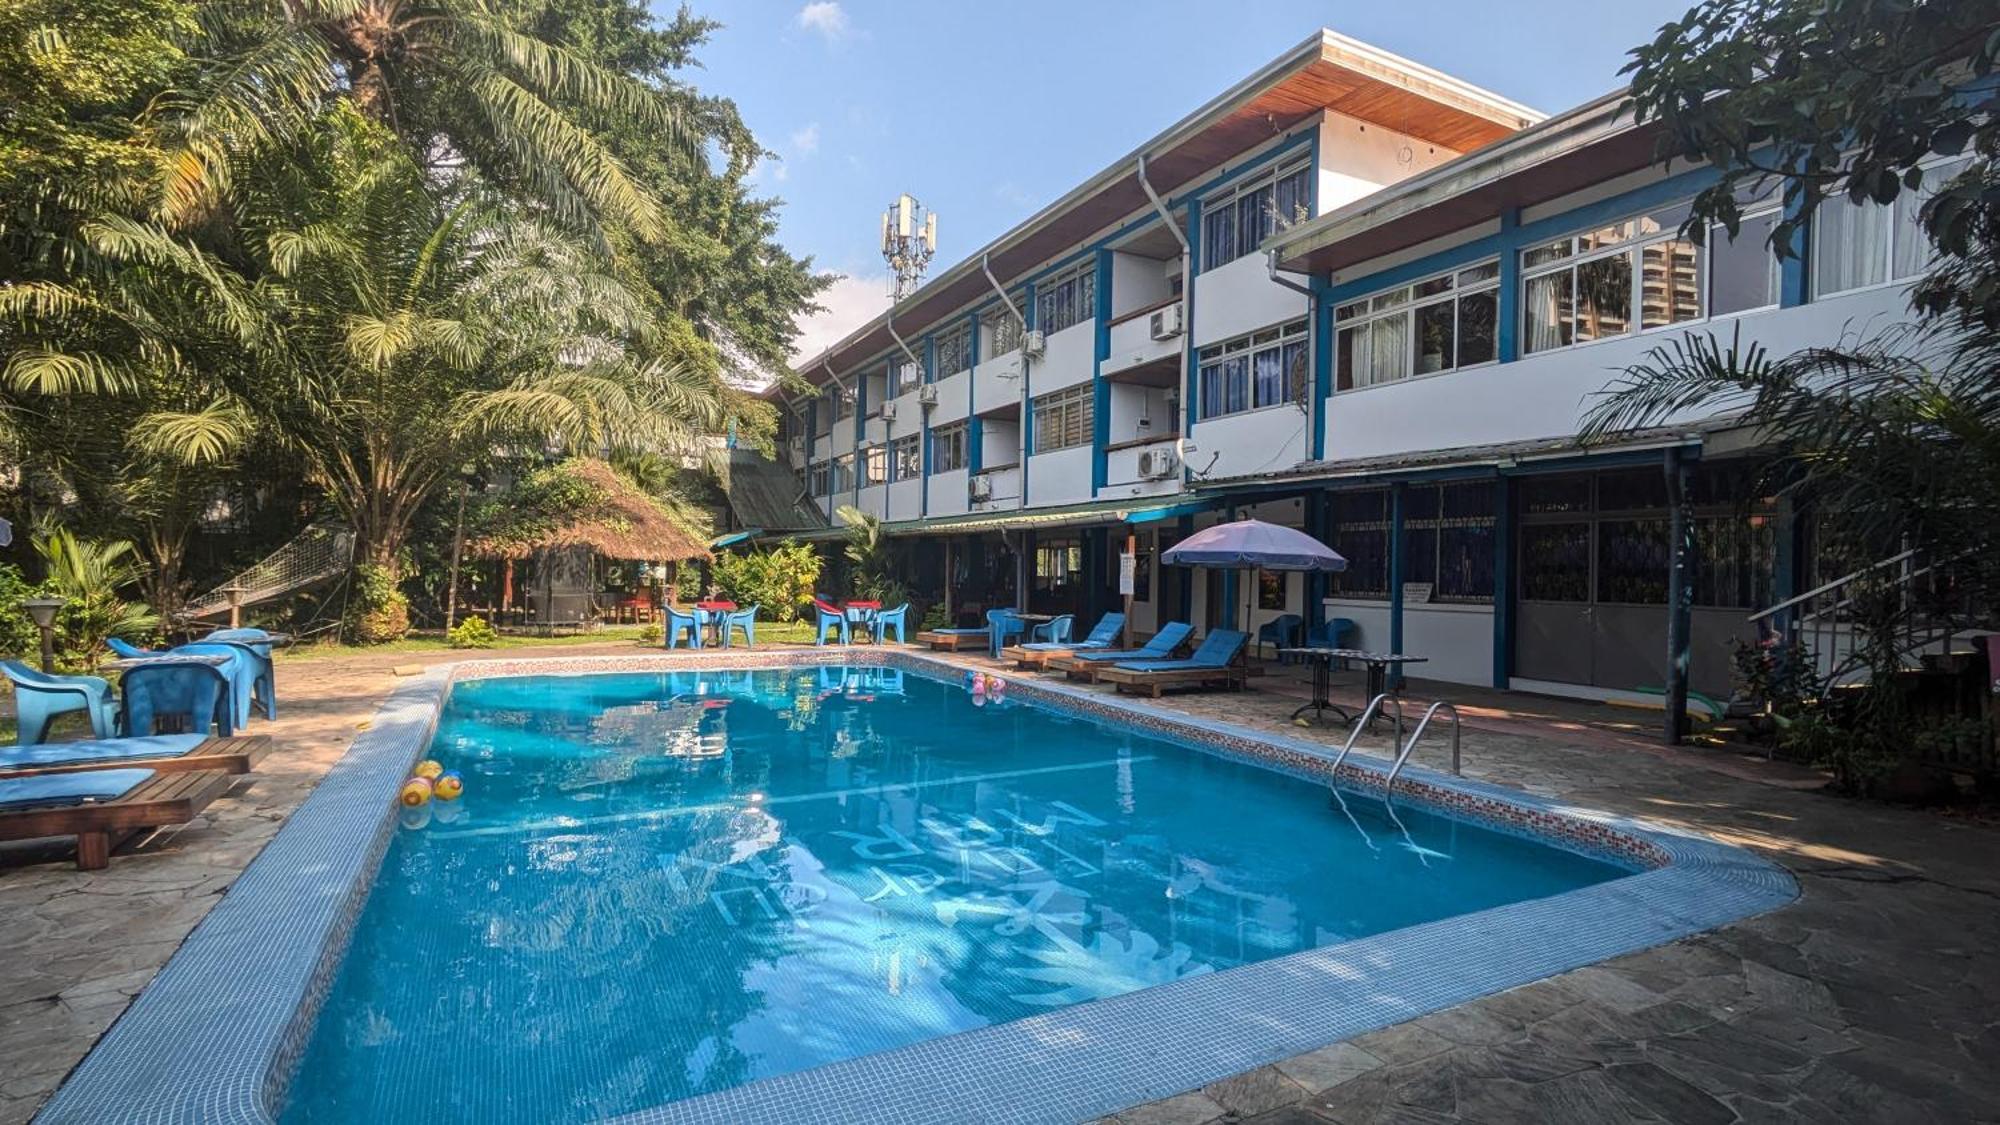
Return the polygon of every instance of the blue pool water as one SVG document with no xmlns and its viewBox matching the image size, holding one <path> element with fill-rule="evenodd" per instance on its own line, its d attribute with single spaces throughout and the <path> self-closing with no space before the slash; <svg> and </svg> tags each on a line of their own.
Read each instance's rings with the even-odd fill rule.
<svg viewBox="0 0 2000 1125">
<path fill-rule="evenodd" d="M 441 716 L 432 755 L 466 779 L 464 799 L 408 821 L 393 840 L 287 1101 L 287 1123 L 409 1120 L 584 1121 L 1306 949 L 1622 877 L 1625 867 L 1358 794 L 1332 804 L 1327 787 L 1018 702 L 982 707 L 961 687 L 881 669 L 812 669 L 491 679 L 456 685 Z"/>
</svg>

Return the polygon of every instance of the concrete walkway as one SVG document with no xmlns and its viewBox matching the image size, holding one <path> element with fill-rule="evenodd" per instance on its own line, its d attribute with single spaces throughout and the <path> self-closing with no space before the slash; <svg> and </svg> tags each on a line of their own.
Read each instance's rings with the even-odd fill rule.
<svg viewBox="0 0 2000 1125">
<path fill-rule="evenodd" d="M 1799 903 L 1776 913 L 1452 1009 L 1115 1116 L 1129 1125 L 1249 1120 L 1265 1125 L 1453 1121 L 1606 1122 L 1863 1121 L 2000 1121 L 2000 973 L 1993 956 L 2000 947 L 2000 832 L 1990 826 L 1806 792 L 1811 775 L 1758 760 L 1660 748 L 1650 741 L 1651 717 L 1515 696 L 1478 696 L 1469 710 L 1464 755 L 1467 775 L 1699 831 L 1751 847 L 1792 869 L 1805 891 Z M 464 658 L 433 652 L 281 663 L 281 721 L 253 728 L 279 740 L 277 752 L 193 826 L 125 849 L 105 872 L 77 873 L 65 845 L 0 846 L 0 1104 L 0 1123 L 24 1121 L 157 970 L 335 760 L 395 683 L 392 667 Z M 1164 706 L 1337 743 L 1345 731 L 1291 725 L 1302 686 L 1281 674 L 1242 694 L 1169 696 Z M 625 653 L 629 643 L 508 650 L 505 657 Z M 1419 749 L 1418 761 L 1443 765 L 1443 740 Z M 941 1106 L 940 1122 L 966 1118 Z"/>
</svg>

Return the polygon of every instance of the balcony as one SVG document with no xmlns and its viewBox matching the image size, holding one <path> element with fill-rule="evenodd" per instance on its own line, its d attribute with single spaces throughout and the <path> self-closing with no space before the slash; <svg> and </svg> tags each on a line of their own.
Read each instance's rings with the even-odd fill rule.
<svg viewBox="0 0 2000 1125">
<path fill-rule="evenodd" d="M 1182 476 L 1178 466 L 1163 476 L 1140 474 L 1141 456 L 1155 452 L 1172 452 L 1179 437 L 1177 433 L 1168 433 L 1153 437 L 1143 437 L 1107 446 L 1105 486 L 1100 496 L 1146 496 L 1172 493 L 1182 490 Z"/>
<path fill-rule="evenodd" d="M 1164 340 L 1154 340 L 1152 333 L 1153 313 L 1177 306 L 1178 299 L 1170 299 L 1154 305 L 1135 310 L 1112 322 L 1109 329 L 1109 353 L 1100 366 L 1100 373 L 1109 380 L 1157 386 L 1172 385 L 1178 381 L 1185 336 L 1178 333 Z"/>
<path fill-rule="evenodd" d="M 1007 510 L 1019 507 L 1021 499 L 1021 473 L 1018 465 L 1008 465 L 982 471 L 974 475 L 973 479 L 986 481 L 990 490 L 989 499 L 970 501 L 969 508 L 973 511 L 990 511 Z"/>
<path fill-rule="evenodd" d="M 981 363 L 973 370 L 972 410 L 976 414 L 990 414 L 1008 407 L 1018 408 L 1021 394 L 1021 353 L 1017 350 Z"/>
</svg>

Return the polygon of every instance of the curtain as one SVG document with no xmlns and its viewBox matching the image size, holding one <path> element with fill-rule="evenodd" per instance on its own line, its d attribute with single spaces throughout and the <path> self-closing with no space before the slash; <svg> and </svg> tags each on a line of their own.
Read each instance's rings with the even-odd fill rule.
<svg viewBox="0 0 2000 1125">
<path fill-rule="evenodd" d="M 1369 363 L 1366 377 L 1358 382 L 1362 385 L 1370 385 L 1399 380 L 1407 376 L 1410 359 L 1410 314 L 1406 311 L 1374 320 L 1369 326 L 1371 338 L 1369 352 Z"/>
<path fill-rule="evenodd" d="M 1565 346 L 1571 342 L 1570 310 L 1573 303 L 1572 291 L 1573 275 L 1568 269 L 1555 273 L 1529 279 L 1525 287 L 1526 338 L 1523 352 L 1532 353 Z"/>
<path fill-rule="evenodd" d="M 1254 404 L 1259 407 L 1274 405 L 1286 400 L 1283 374 L 1282 349 L 1278 347 L 1269 347 L 1256 353 L 1253 358 L 1254 392 Z"/>
<path fill-rule="evenodd" d="M 1815 250 L 1815 290 L 1817 295 L 1831 294 L 1881 283 L 1887 280 L 1890 209 L 1871 203 L 1856 205 L 1843 196 L 1823 201 L 1815 217 L 1818 234 Z"/>
</svg>

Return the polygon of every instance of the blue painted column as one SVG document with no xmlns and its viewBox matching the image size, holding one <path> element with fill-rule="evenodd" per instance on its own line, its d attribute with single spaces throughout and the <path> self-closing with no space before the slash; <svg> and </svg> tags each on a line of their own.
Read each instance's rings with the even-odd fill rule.
<svg viewBox="0 0 2000 1125">
<path fill-rule="evenodd" d="M 1498 363 L 1514 362 L 1519 357 L 1519 336 L 1521 324 L 1521 267 L 1518 249 L 1519 235 L 1519 208 L 1508 208 L 1500 214 L 1499 273 L 1496 344 Z"/>
<path fill-rule="evenodd" d="M 1092 497 L 1105 487 L 1108 479 L 1108 456 L 1106 447 L 1109 443 L 1111 400 L 1109 383 L 1103 378 L 1101 368 L 1110 351 L 1110 324 L 1112 304 L 1113 252 L 1107 249 L 1099 249 L 1096 254 L 1095 281 L 1093 385 Z"/>
<path fill-rule="evenodd" d="M 1793 232 L 1790 255 L 1780 262 L 1780 306 L 1786 308 L 1798 307 L 1809 301 L 1810 240 L 1807 236 L 1810 229 L 1811 218 L 1807 217 L 1806 223 Z M 1787 203 L 1784 213 L 1786 218 L 1795 220 L 1801 213 L 1801 208 L 1796 203 Z"/>
<path fill-rule="evenodd" d="M 1691 611 L 1696 563 L 1694 523 L 1687 511 L 1691 469 L 1680 448 L 1667 448 L 1664 458 L 1669 514 L 1669 567 L 1667 591 L 1667 640 L 1668 654 L 1663 740 L 1668 746 L 1678 745 L 1688 731 L 1687 715 L 1688 679 L 1691 654 Z"/>
<path fill-rule="evenodd" d="M 1031 362 L 1024 351 L 1021 356 L 1020 401 L 1018 426 L 1020 435 L 1020 463 L 1018 467 L 1020 496 L 1019 507 L 1024 509 L 1029 506 L 1030 498 L 1029 486 L 1030 460 L 1035 451 L 1032 418 Z M 1022 315 L 1028 331 L 1033 331 L 1037 325 L 1036 288 L 1032 281 L 1024 287 Z"/>
<path fill-rule="evenodd" d="M 1315 460 L 1324 459 L 1332 420 L 1330 404 L 1334 384 L 1333 361 L 1336 326 L 1334 311 L 1335 305 L 1329 295 L 1330 284 L 1322 275 L 1314 275 L 1310 280 L 1310 287 L 1314 292 L 1314 307 L 1312 329 L 1313 413 L 1314 424 L 1311 439 L 1311 457 Z"/>
<path fill-rule="evenodd" d="M 1402 653 L 1404 638 L 1404 614 L 1403 577 L 1405 566 L 1404 533 L 1405 484 L 1397 481 L 1390 489 L 1389 568 L 1388 578 L 1390 605 L 1390 652 Z M 1387 684 L 1391 689 L 1400 688 L 1404 680 L 1401 665 L 1390 669 Z"/>
<path fill-rule="evenodd" d="M 966 466 L 969 478 L 981 470 L 983 463 L 983 432 L 981 419 L 973 412 L 976 402 L 975 375 L 968 372 L 967 387 L 967 443 Z M 968 313 L 967 320 L 970 334 L 969 349 L 970 365 L 974 367 L 978 366 L 980 345 L 979 317 L 977 313 Z"/>
<path fill-rule="evenodd" d="M 1195 390 L 1198 379 L 1194 339 L 1196 279 L 1201 270 L 1202 247 L 1201 242 L 1202 207 L 1200 198 L 1190 198 L 1187 203 L 1186 228 L 1185 234 L 1189 248 L 1186 274 L 1183 278 L 1183 383 L 1181 392 L 1184 415 L 1182 437 L 1191 439 L 1197 415 L 1197 406 Z M 1184 478 L 1188 471 L 1183 465 Z"/>
<path fill-rule="evenodd" d="M 931 439 L 931 412 L 919 405 L 920 429 L 919 441 L 920 457 L 919 473 L 920 485 L 920 518 L 928 517 L 928 499 L 932 466 Z M 935 334 L 927 334 L 924 339 L 924 368 L 922 380 L 926 386 L 936 383 L 937 354 Z"/>
<path fill-rule="evenodd" d="M 1514 483 L 1510 477 L 1502 476 L 1495 481 L 1494 503 L 1493 618 L 1492 687 L 1505 690 L 1509 685 L 1514 647 L 1516 608 L 1514 569 L 1516 527 L 1513 508 Z"/>
</svg>

